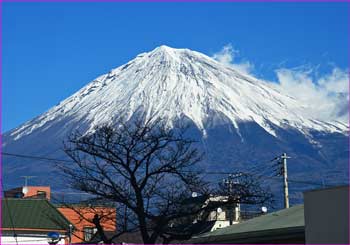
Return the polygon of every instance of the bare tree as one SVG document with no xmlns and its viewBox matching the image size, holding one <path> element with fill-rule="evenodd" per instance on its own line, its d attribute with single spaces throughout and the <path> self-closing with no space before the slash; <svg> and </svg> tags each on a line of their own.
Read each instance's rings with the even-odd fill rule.
<svg viewBox="0 0 350 245">
<path fill-rule="evenodd" d="M 168 130 L 161 121 L 149 119 L 145 121 L 141 120 L 125 123 L 121 121 L 114 127 L 107 125 L 95 128 L 94 132 L 85 135 L 78 132 L 71 135 L 65 143 L 65 151 L 75 164 L 71 165 L 59 165 L 73 188 L 91 194 L 102 200 L 116 202 L 118 233 L 110 238 L 105 235 L 98 214 L 94 217 L 93 221 L 104 243 L 111 243 L 114 238 L 126 232 L 138 230 L 141 234 L 143 243 L 149 244 L 162 242 L 167 244 L 173 240 L 184 240 L 192 237 L 193 217 L 201 216 L 203 221 L 210 210 L 217 208 L 223 204 L 217 203 L 209 203 L 205 205 L 187 205 L 193 191 L 205 197 L 214 192 L 208 188 L 208 184 L 202 180 L 201 175 L 196 166 L 201 160 L 201 153 L 196 149 L 194 140 L 186 138 L 184 129 Z M 236 198 L 228 201 L 237 202 Z"/>
<path fill-rule="evenodd" d="M 206 185 L 199 177 L 199 173 L 194 171 L 193 166 L 199 162 L 201 157 L 197 149 L 193 147 L 194 141 L 184 138 L 184 130 L 169 130 L 159 121 L 147 121 L 137 120 L 132 123 L 125 124 L 121 122 L 114 127 L 104 126 L 96 128 L 94 133 L 84 135 L 77 133 L 71 135 L 65 145 L 65 151 L 75 164 L 70 166 L 64 165 L 60 166 L 70 181 L 71 187 L 119 204 L 117 208 L 118 212 L 127 209 L 128 214 L 124 213 L 124 219 L 128 219 L 121 228 L 124 232 L 138 228 L 144 243 L 154 243 L 171 230 L 169 224 L 174 220 L 199 212 L 201 208 L 184 209 L 179 208 L 184 200 L 188 198 L 194 190 L 200 193 L 206 192 Z M 105 243 L 110 243 L 111 239 L 107 239 L 101 235 Z M 98 230 L 98 215 L 94 221 Z"/>
<path fill-rule="evenodd" d="M 219 184 L 216 194 L 222 196 L 226 196 L 234 203 L 246 204 L 253 205 L 261 205 L 272 204 L 273 200 L 273 194 L 265 188 L 263 188 L 258 178 L 251 174 L 247 173 L 238 172 L 228 175 L 227 179 L 224 179 L 222 183 Z"/>
<path fill-rule="evenodd" d="M 233 173 L 227 176 L 227 178 L 223 180 L 223 182 L 219 183 L 218 188 L 216 191 L 216 196 L 224 197 L 227 202 L 226 208 L 228 208 L 229 213 L 228 213 L 230 224 L 233 222 L 234 210 L 238 205 L 249 205 L 250 209 L 255 208 L 259 205 L 259 210 L 262 205 L 272 205 L 274 201 L 272 194 L 267 187 L 263 188 L 262 184 L 258 178 L 251 174 L 247 173 L 237 172 L 238 173 Z M 252 215 L 247 215 L 243 215 L 249 217 Z M 239 214 L 242 216 L 243 212 Z M 255 214 L 256 217 L 256 211 Z"/>
</svg>

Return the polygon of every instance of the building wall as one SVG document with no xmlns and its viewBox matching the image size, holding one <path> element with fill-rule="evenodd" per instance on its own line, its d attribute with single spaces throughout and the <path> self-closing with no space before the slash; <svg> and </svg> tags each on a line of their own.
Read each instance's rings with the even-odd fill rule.
<svg viewBox="0 0 350 245">
<path fill-rule="evenodd" d="M 306 243 L 317 243 L 321 244 L 328 243 L 349 244 L 349 186 L 344 186 L 342 187 L 338 187 L 320 190 L 312 191 L 304 193 L 305 223 L 305 227 Z"/>
<path fill-rule="evenodd" d="M 227 220 L 218 220 L 218 222 L 217 220 L 213 226 L 210 231 L 212 231 L 226 227 L 230 225 L 230 222 Z M 233 224 L 237 224 L 239 222 L 233 222 Z"/>
<path fill-rule="evenodd" d="M 51 192 L 50 187 L 46 186 L 28 186 L 28 193 L 24 195 L 24 198 L 29 197 L 35 197 L 37 196 L 39 191 L 44 191 L 46 194 L 46 199 L 50 200 L 51 194 Z"/>
<path fill-rule="evenodd" d="M 27 234 L 22 236 L 20 235 L 17 236 L 17 241 L 13 236 L 3 235 L 1 237 L 1 244 L 45 244 L 47 245 L 48 243 L 47 236 L 44 234 L 40 236 L 41 235 L 34 235 L 36 234 L 30 235 L 32 234 Z M 65 239 L 61 239 L 58 243 L 59 244 L 65 244 Z"/>
<path fill-rule="evenodd" d="M 75 231 L 73 232 L 72 239 L 72 243 L 78 243 L 84 241 L 84 228 L 89 228 L 93 229 L 95 226 L 92 221 L 96 213 L 101 217 L 101 224 L 105 231 L 116 231 L 116 212 L 115 208 L 101 207 L 96 207 L 76 206 L 74 207 L 59 207 L 58 209 L 71 223 L 75 227 Z"/>
<path fill-rule="evenodd" d="M 51 194 L 50 187 L 48 186 L 28 186 L 26 187 L 28 192 L 25 194 L 22 193 L 24 187 L 20 187 L 12 189 L 5 191 L 4 196 L 8 198 L 34 198 L 38 197 L 38 192 L 45 192 L 46 194 L 46 199 L 50 200 Z"/>
</svg>

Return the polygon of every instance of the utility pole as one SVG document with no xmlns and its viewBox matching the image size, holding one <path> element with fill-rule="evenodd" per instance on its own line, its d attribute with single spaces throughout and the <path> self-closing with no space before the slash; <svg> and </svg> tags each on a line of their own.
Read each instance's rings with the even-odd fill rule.
<svg viewBox="0 0 350 245">
<path fill-rule="evenodd" d="M 241 172 L 237 174 L 229 174 L 229 175 L 227 179 L 223 179 L 223 183 L 227 188 L 229 195 L 228 199 L 233 198 L 238 198 L 233 196 L 233 189 L 234 185 L 239 185 L 239 181 L 234 181 L 234 177 L 235 178 L 242 176 Z M 238 204 L 236 203 L 232 205 L 230 205 L 228 212 L 229 210 L 229 224 L 232 225 L 234 220 L 233 215 L 235 212 L 235 221 L 238 221 L 239 219 L 239 211 L 237 210 Z"/>
<path fill-rule="evenodd" d="M 282 165 L 283 170 L 282 173 L 283 171 L 284 187 L 284 204 L 285 208 L 289 208 L 289 198 L 288 185 L 288 181 L 287 164 L 287 158 L 289 158 L 286 153 L 283 153 L 281 157 L 283 166 Z"/>
<path fill-rule="evenodd" d="M 277 157 L 272 160 L 273 161 L 279 159 L 279 160 L 275 166 L 277 166 L 276 172 L 277 171 L 276 175 L 279 176 L 283 176 L 283 180 L 284 196 L 284 206 L 285 208 L 289 208 L 289 200 L 288 181 L 287 162 L 288 157 L 289 159 L 290 157 L 285 153 L 284 153 L 279 157 Z"/>
<path fill-rule="evenodd" d="M 232 196 L 233 186 L 233 179 L 231 174 L 230 173 L 227 179 L 223 179 L 223 183 L 226 187 L 228 191 L 229 197 L 228 195 L 229 200 Z M 229 225 L 232 225 L 233 223 L 233 207 L 230 205 L 228 209 L 229 223 Z"/>
</svg>

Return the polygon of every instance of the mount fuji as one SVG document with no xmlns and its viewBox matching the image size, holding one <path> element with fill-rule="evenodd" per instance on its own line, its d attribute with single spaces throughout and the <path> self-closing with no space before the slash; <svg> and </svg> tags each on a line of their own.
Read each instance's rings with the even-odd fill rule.
<svg viewBox="0 0 350 245">
<path fill-rule="evenodd" d="M 62 150 L 62 143 L 71 132 L 78 130 L 84 133 L 92 132 L 96 125 L 111 124 L 121 117 L 127 120 L 138 114 L 142 114 L 146 118 L 151 116 L 163 119 L 170 128 L 180 122 L 190 125 L 190 135 L 199 141 L 198 146 L 206 153 L 202 168 L 206 170 L 247 171 L 253 168 L 261 174 L 271 175 L 271 164 L 265 163 L 285 151 L 292 157 L 289 161 L 290 178 L 328 184 L 345 183 L 349 180 L 348 158 L 349 126 L 339 121 L 329 122 L 321 121 L 308 115 L 310 108 L 282 90 L 276 85 L 242 73 L 201 53 L 185 49 L 176 49 L 165 46 L 160 46 L 152 51 L 140 54 L 128 63 L 113 69 L 108 73 L 98 77 L 71 96 L 41 115 L 8 132 L 3 135 L 3 152 L 7 153 L 63 159 L 66 157 Z M 57 188 L 56 171 L 49 161 L 16 157 L 3 155 L 4 184 L 17 184 L 22 181 L 19 176 L 28 174 L 38 176 L 37 180 L 38 184 L 49 184 Z M 296 182 L 291 184 L 291 190 L 297 192 L 307 187 Z M 320 187 L 311 185 L 307 188 Z"/>
</svg>

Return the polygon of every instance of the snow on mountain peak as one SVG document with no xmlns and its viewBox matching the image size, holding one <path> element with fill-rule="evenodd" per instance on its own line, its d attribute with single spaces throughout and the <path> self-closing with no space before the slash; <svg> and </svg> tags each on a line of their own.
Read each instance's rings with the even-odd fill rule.
<svg viewBox="0 0 350 245">
<path fill-rule="evenodd" d="M 122 114 L 125 119 L 129 118 L 135 113 L 142 111 L 148 117 L 152 115 L 166 120 L 170 126 L 177 120 L 185 117 L 191 120 L 205 134 L 206 127 L 217 124 L 232 123 L 239 134 L 239 122 L 254 121 L 271 134 L 276 136 L 273 126 L 294 128 L 306 134 L 310 129 L 324 131 L 345 133 L 348 129 L 346 125 L 339 123 L 324 123 L 305 116 L 306 106 L 280 91 L 271 84 L 241 73 L 201 53 L 187 49 L 176 49 L 163 45 L 149 52 L 140 54 L 133 60 L 99 77 L 45 113 L 10 132 L 13 137 L 17 139 L 36 130 L 45 130 L 53 124 L 77 124 L 76 129 L 85 124 L 91 131 L 95 125 L 103 123 L 110 123 Z"/>
</svg>

